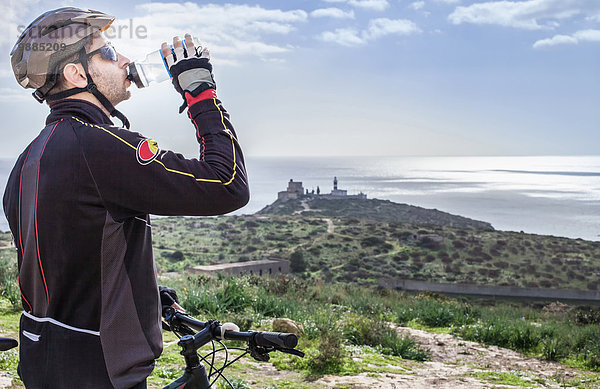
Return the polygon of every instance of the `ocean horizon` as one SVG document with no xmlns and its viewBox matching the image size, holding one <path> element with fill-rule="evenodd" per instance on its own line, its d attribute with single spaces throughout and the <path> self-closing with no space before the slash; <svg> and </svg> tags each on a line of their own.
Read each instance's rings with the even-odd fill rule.
<svg viewBox="0 0 600 389">
<path fill-rule="evenodd" d="M 277 192 L 285 190 L 290 179 L 302 182 L 305 189 L 328 193 L 332 190 L 334 176 L 338 181 L 338 188 L 347 190 L 349 194 L 365 193 L 368 197 L 430 208 L 491 223 L 495 229 L 600 241 L 600 156 L 421 157 L 245 157 L 251 195 L 249 204 L 232 214 L 253 214 L 277 199 Z M 0 183 L 3 188 L 14 163 L 14 159 L 0 159 Z M 3 214 L 0 220 L 0 230 L 9 230 Z"/>
</svg>

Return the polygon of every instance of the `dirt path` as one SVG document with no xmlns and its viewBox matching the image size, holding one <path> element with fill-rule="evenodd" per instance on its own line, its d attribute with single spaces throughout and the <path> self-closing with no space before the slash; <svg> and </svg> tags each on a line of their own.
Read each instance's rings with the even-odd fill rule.
<svg viewBox="0 0 600 389">
<path fill-rule="evenodd" d="M 301 204 L 303 208 L 302 210 L 298 210 L 293 212 L 293 214 L 301 214 L 302 212 L 311 210 L 309 206 L 306 201 L 307 200 L 301 200 Z"/>
<path fill-rule="evenodd" d="M 329 233 L 333 233 L 335 229 L 335 226 L 332 220 L 328 218 L 326 218 L 322 219 L 326 221 L 328 225 L 327 232 Z"/>
<path fill-rule="evenodd" d="M 420 363 L 410 362 L 410 372 L 374 374 L 363 373 L 357 376 L 339 377 L 327 376 L 318 381 L 323 387 L 334 388 L 345 387 L 357 389 L 377 388 L 386 389 L 398 389 L 402 388 L 421 389 L 437 388 L 442 389 L 462 388 L 466 389 L 497 388 L 515 388 L 515 385 L 507 385 L 501 378 L 514 377 L 523 380 L 519 386 L 546 388 L 571 388 L 568 383 L 574 379 L 580 378 L 585 374 L 577 370 L 558 364 L 524 356 L 514 351 L 493 346 L 485 346 L 478 343 L 461 340 L 447 334 L 438 334 L 400 326 L 397 331 L 404 336 L 408 335 L 431 352 L 432 358 L 430 362 Z M 589 381 L 589 388 L 600 388 L 600 374 L 592 373 L 585 373 Z"/>
</svg>

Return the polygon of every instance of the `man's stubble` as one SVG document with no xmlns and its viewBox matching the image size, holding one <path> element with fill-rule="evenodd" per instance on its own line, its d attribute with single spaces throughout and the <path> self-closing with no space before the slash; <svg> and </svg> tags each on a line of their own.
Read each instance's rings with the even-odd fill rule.
<svg viewBox="0 0 600 389">
<path fill-rule="evenodd" d="M 131 97 L 131 92 L 127 90 L 123 79 L 121 75 L 115 72 L 111 74 L 107 74 L 106 72 L 101 72 L 96 69 L 92 62 L 89 67 L 89 71 L 100 92 L 108 99 L 113 106 L 115 106 L 119 103 L 128 99 Z"/>
</svg>

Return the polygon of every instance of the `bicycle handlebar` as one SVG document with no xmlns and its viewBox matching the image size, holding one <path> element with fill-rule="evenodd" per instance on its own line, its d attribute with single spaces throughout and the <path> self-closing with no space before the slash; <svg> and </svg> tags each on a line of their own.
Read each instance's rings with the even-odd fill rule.
<svg viewBox="0 0 600 389">
<path fill-rule="evenodd" d="M 13 348 L 18 346 L 18 342 L 14 339 L 8 338 L 0 338 L 0 351 L 6 351 Z"/>
<path fill-rule="evenodd" d="M 292 349 L 298 345 L 298 337 L 294 334 L 286 333 L 255 331 L 244 332 L 236 331 L 225 331 L 223 339 L 228 340 L 236 340 L 254 344 L 261 347 L 272 347 L 277 348 Z M 203 322 L 185 314 L 175 310 L 170 307 L 163 307 L 163 316 L 165 320 L 170 321 L 174 318 L 179 322 L 187 326 L 196 331 L 202 332 L 211 322 Z M 211 331 L 211 335 L 212 339 L 219 339 L 221 335 L 221 325 L 215 325 Z M 194 335 L 189 332 L 188 335 Z"/>
<path fill-rule="evenodd" d="M 260 346 L 269 347 L 267 346 L 277 345 L 277 346 L 291 349 L 297 346 L 298 342 L 298 337 L 294 334 L 288 333 L 266 332 L 256 332 L 254 338 L 255 342 Z"/>
</svg>

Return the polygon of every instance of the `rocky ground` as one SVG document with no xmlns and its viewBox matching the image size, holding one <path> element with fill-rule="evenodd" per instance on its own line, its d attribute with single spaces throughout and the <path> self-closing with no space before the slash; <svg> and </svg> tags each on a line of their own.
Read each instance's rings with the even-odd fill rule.
<svg viewBox="0 0 600 389">
<path fill-rule="evenodd" d="M 394 374 L 388 373 L 377 376 L 364 373 L 358 376 L 340 377 L 327 376 L 318 381 L 322 387 L 337 388 L 344 387 L 358 389 L 368 388 L 397 389 L 403 388 L 420 389 L 436 388 L 449 389 L 536 387 L 545 388 L 600 388 L 600 374 L 586 373 L 555 363 L 524 356 L 514 351 L 493 346 L 485 346 L 481 344 L 458 339 L 448 334 L 432 333 L 411 328 L 399 327 L 398 332 L 403 335 L 409 335 L 425 348 L 430 350 L 432 357 L 431 362 L 409 364 L 410 371 Z"/>
</svg>

